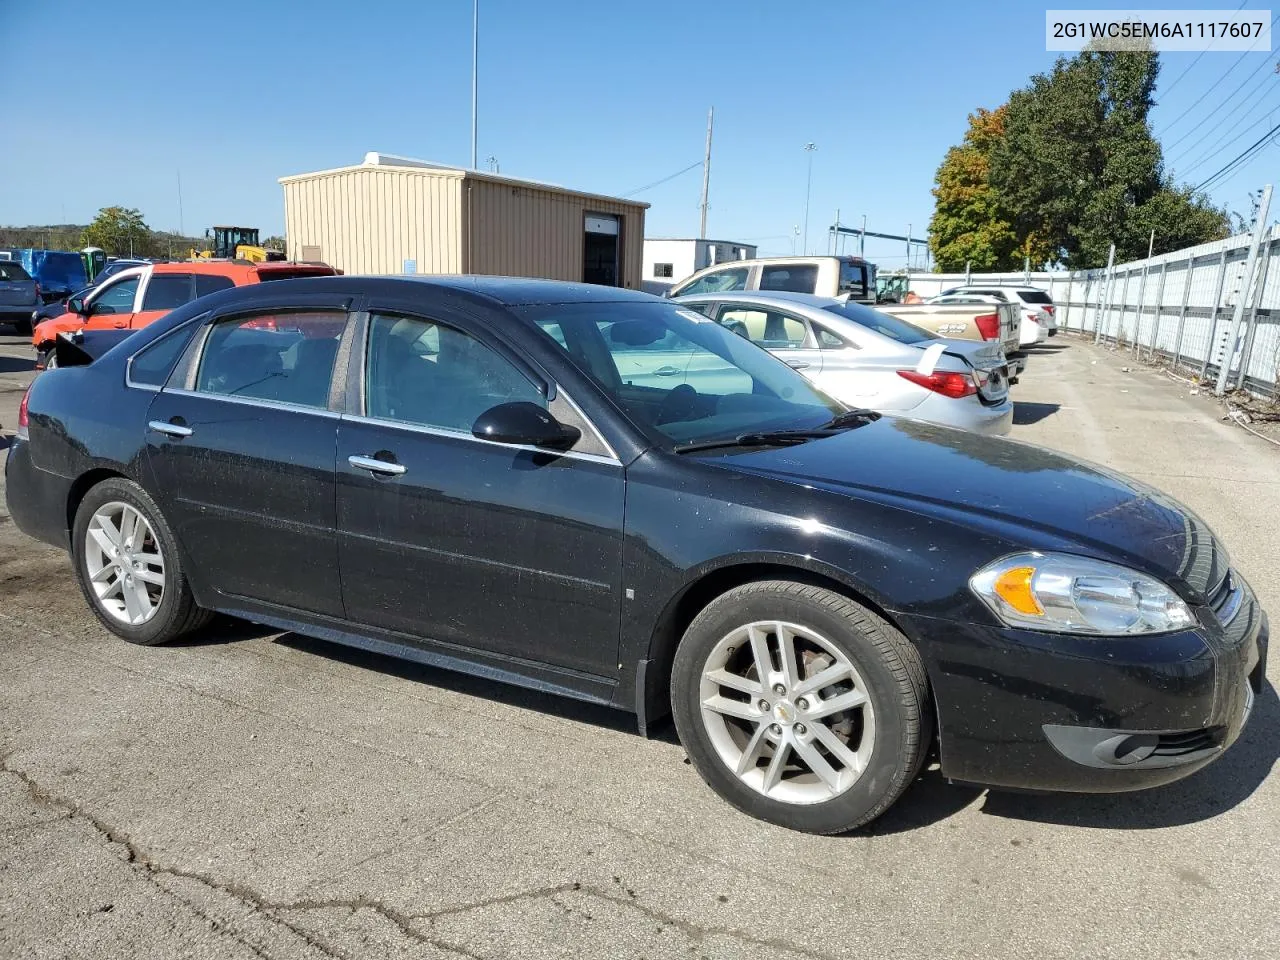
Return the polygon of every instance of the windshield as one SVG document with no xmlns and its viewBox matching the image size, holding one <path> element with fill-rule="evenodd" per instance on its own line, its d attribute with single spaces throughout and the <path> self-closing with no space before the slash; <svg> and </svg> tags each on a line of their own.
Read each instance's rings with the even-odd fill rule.
<svg viewBox="0 0 1280 960">
<path fill-rule="evenodd" d="M 836 314 L 902 344 L 914 344 L 933 339 L 938 339 L 934 334 L 908 323 L 880 310 L 853 303 L 831 304 L 823 308 L 827 311 Z"/>
<path fill-rule="evenodd" d="M 846 408 L 824 395 L 785 363 L 702 315 L 671 303 L 610 302 L 530 306 L 523 312 L 655 442 L 677 444 L 735 437 L 748 432 L 815 428 Z"/>
</svg>

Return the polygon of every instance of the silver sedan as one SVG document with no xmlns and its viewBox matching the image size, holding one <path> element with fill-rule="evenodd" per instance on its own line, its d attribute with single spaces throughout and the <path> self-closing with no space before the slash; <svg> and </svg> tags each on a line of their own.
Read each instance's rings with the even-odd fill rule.
<svg viewBox="0 0 1280 960">
<path fill-rule="evenodd" d="M 1006 434 L 1011 428 L 1013 412 L 1007 360 L 999 343 L 942 338 L 875 309 L 841 300 L 789 292 L 755 293 L 727 291 L 674 298 L 678 302 L 721 323 L 784 360 L 832 396 L 844 403 L 988 434 Z"/>
</svg>

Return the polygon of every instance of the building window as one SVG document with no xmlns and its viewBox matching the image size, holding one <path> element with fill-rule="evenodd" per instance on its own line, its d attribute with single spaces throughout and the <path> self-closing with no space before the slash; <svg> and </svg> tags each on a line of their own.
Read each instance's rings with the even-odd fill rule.
<svg viewBox="0 0 1280 960">
<path fill-rule="evenodd" d="M 654 263 L 654 269 L 653 276 L 659 278 L 669 278 L 673 277 L 673 263 Z"/>
</svg>

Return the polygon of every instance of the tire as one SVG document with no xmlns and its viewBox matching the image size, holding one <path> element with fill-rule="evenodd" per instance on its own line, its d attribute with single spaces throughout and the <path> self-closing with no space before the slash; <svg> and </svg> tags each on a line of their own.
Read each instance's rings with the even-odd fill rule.
<svg viewBox="0 0 1280 960">
<path fill-rule="evenodd" d="M 156 645 L 171 641 L 206 624 L 213 615 L 197 606 L 189 586 L 173 534 L 157 505 L 141 486 L 125 478 L 110 478 L 90 489 L 78 507 L 72 529 L 72 551 L 76 574 L 87 603 L 106 628 L 126 641 L 142 645 Z M 110 556 L 106 549 L 113 536 L 119 556 Z M 127 537 L 135 530 L 136 542 Z M 142 523 L 131 522 L 133 517 L 141 518 Z"/>
<path fill-rule="evenodd" d="M 931 741 L 932 721 L 926 675 L 919 654 L 903 635 L 875 613 L 829 589 L 788 581 L 764 581 L 733 588 L 710 603 L 691 623 L 676 650 L 671 681 L 672 709 L 677 731 L 695 769 L 719 795 L 748 815 L 791 829 L 818 834 L 841 833 L 865 825 L 889 809 L 919 772 Z M 788 669 L 780 654 L 780 643 L 795 650 L 794 668 Z M 768 657 L 769 683 L 759 684 L 761 657 Z M 820 687 L 806 687 L 806 682 L 823 674 L 828 680 Z"/>
<path fill-rule="evenodd" d="M 51 369 L 56 366 L 56 352 L 54 344 L 50 343 L 46 343 L 36 348 L 36 363 L 38 369 Z"/>
</svg>

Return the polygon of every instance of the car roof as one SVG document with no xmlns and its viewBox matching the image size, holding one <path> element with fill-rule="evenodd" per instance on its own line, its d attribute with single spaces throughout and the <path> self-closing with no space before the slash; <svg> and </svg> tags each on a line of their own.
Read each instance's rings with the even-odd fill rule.
<svg viewBox="0 0 1280 960">
<path fill-rule="evenodd" d="M 566 281 L 512 277 L 472 275 L 454 275 L 450 276 L 431 276 L 351 277 L 345 279 L 369 281 L 386 284 L 425 285 L 451 289 L 483 297 L 500 304 L 509 306 L 582 302 L 616 302 L 620 301 L 663 302 L 662 298 L 641 292 L 624 288 Z"/>
<path fill-rule="evenodd" d="M 737 302 L 765 305 L 771 304 L 793 306 L 802 306 L 820 309 L 834 305 L 843 305 L 846 301 L 841 299 L 788 291 L 725 291 L 713 292 L 709 291 L 694 294 L 682 295 L 673 298 L 673 302 L 717 300 L 733 300 Z"/>
</svg>

